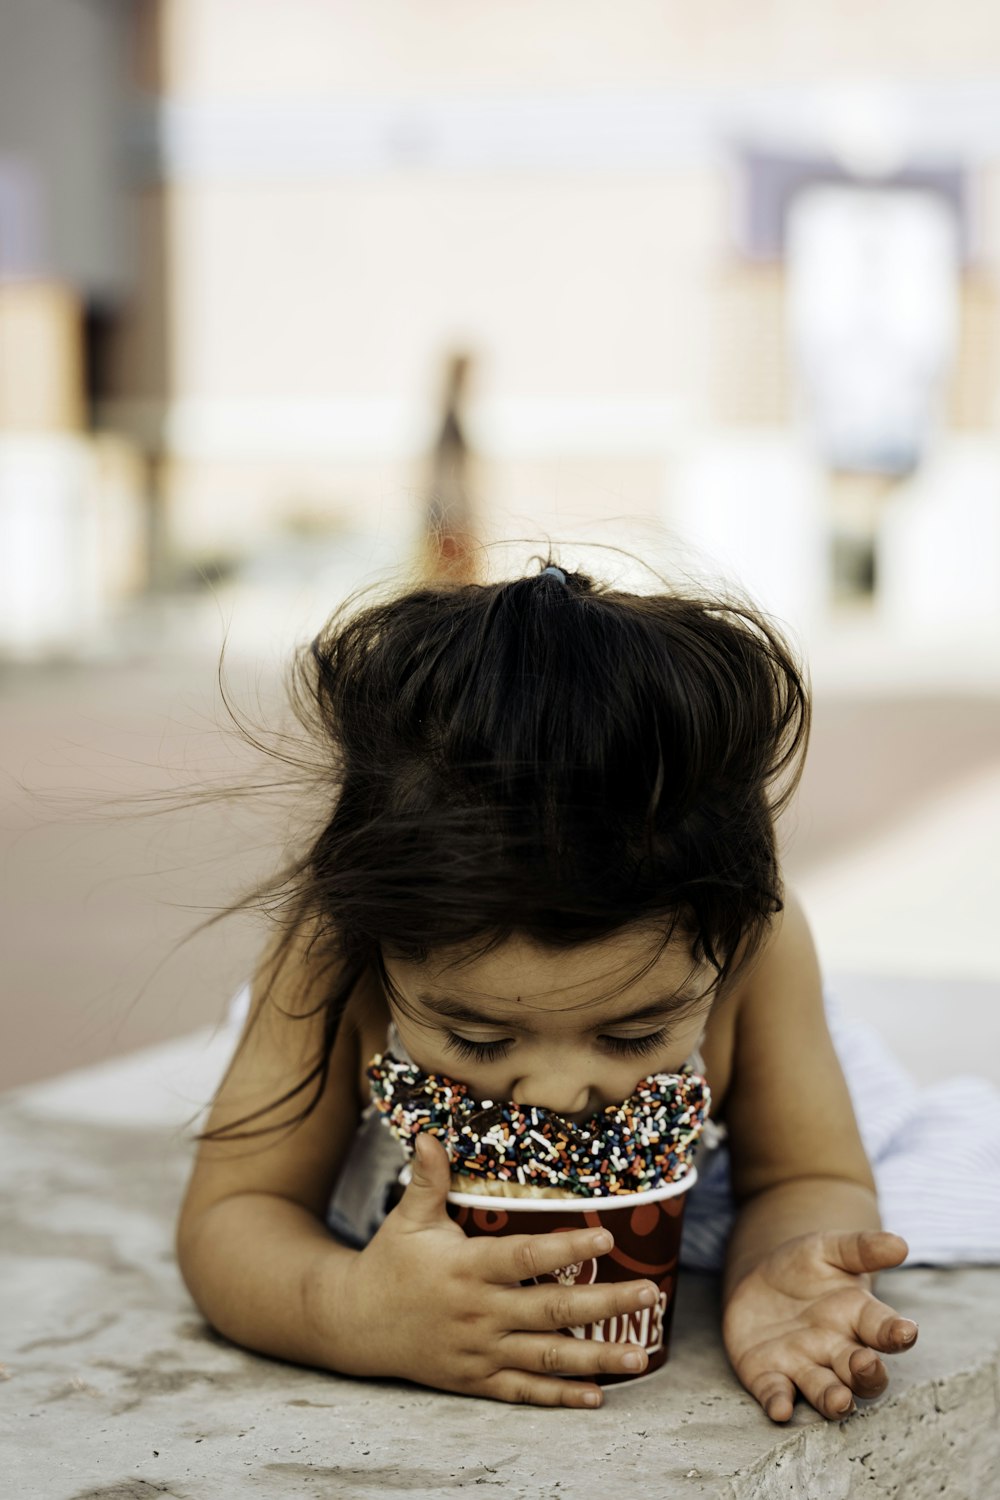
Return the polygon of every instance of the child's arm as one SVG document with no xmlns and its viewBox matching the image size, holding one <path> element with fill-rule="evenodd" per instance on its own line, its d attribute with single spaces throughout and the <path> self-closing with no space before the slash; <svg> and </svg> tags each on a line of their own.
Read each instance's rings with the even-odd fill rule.
<svg viewBox="0 0 1000 1500">
<path fill-rule="evenodd" d="M 598 1385 L 557 1377 L 634 1372 L 646 1367 L 646 1354 L 636 1346 L 566 1338 L 556 1330 L 636 1310 L 655 1301 L 656 1289 L 647 1281 L 568 1289 L 555 1285 L 523 1287 L 520 1282 L 611 1249 L 611 1235 L 599 1230 L 469 1240 L 444 1209 L 451 1175 L 444 1150 L 430 1139 L 415 1162 L 413 1181 L 370 1245 L 359 1253 L 334 1241 L 323 1224 L 330 1191 L 352 1140 L 358 1117 L 360 1062 L 350 1005 L 333 1052 L 327 1083 L 315 1111 L 298 1127 L 255 1139 L 202 1145 L 183 1206 L 177 1236 L 181 1272 L 200 1310 L 225 1336 L 260 1352 L 353 1375 L 397 1376 L 452 1391 L 544 1405 L 599 1406 L 602 1396 Z M 315 991 L 302 993 L 305 955 L 288 966 L 268 1003 L 255 986 L 254 1007 L 260 1011 L 232 1065 L 210 1116 L 210 1128 L 232 1123 L 256 1108 L 266 1111 L 255 1124 L 268 1124 L 298 1112 L 300 1096 L 275 1110 L 267 1107 L 295 1084 L 320 1054 L 322 1027 Z"/>
<path fill-rule="evenodd" d="M 235 1140 L 201 1144 L 181 1211 L 177 1234 L 178 1262 L 191 1294 L 210 1322 L 234 1341 L 271 1354 L 309 1364 L 329 1363 L 329 1338 L 311 1306 L 316 1288 L 347 1268 L 349 1254 L 333 1242 L 323 1226 L 324 1211 L 353 1132 L 357 1116 L 357 1037 L 349 1007 L 331 1056 L 328 1081 L 315 1110 L 299 1127 Z M 218 1131 L 259 1110 L 263 1112 L 240 1128 L 252 1132 L 297 1115 L 312 1092 L 312 1086 L 275 1108 L 275 1101 L 297 1084 L 317 1059 L 322 1045 L 321 1011 L 314 1012 L 322 994 L 303 982 L 308 967 L 303 956 L 292 954 L 265 1002 L 264 991 L 273 956 L 261 964 L 243 1037 L 212 1108 L 207 1128 Z"/>
<path fill-rule="evenodd" d="M 802 910 L 792 897 L 739 997 L 733 1076 L 724 1111 L 731 1130 L 733 1185 L 740 1211 L 729 1245 L 724 1288 L 724 1339 L 737 1375 L 775 1421 L 791 1416 L 796 1387 L 823 1415 L 837 1419 L 853 1408 L 853 1396 L 873 1396 L 884 1390 L 888 1377 L 879 1355 L 912 1348 L 917 1328 L 871 1295 L 873 1273 L 903 1261 L 907 1247 L 898 1235 L 882 1232 L 873 1179 L 857 1128 L 847 1088 L 826 1025 L 819 972 L 812 940 Z"/>
</svg>

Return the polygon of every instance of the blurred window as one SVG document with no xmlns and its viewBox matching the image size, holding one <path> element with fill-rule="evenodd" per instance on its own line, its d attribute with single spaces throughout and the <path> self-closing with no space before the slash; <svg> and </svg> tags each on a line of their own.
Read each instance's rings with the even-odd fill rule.
<svg viewBox="0 0 1000 1500">
<path fill-rule="evenodd" d="M 919 461 L 936 416 L 942 388 L 953 359 L 956 337 L 958 288 L 958 233 L 952 206 L 935 193 L 892 188 L 826 185 L 801 191 L 788 211 L 786 237 L 790 333 L 807 409 L 826 462 L 831 469 L 892 475 L 909 473 Z"/>
<path fill-rule="evenodd" d="M 39 274 L 42 269 L 41 183 L 27 160 L 11 155 L 0 155 L 0 279 Z"/>
</svg>

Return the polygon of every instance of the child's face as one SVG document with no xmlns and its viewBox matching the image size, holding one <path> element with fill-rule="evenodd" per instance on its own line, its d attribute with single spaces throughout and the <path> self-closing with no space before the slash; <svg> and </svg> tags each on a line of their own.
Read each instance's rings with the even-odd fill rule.
<svg viewBox="0 0 1000 1500">
<path fill-rule="evenodd" d="M 695 964 L 687 941 L 676 937 L 645 974 L 635 978 L 656 948 L 647 932 L 633 932 L 563 950 L 546 949 L 524 938 L 513 938 L 486 956 L 457 961 L 454 953 L 436 954 L 422 963 L 387 958 L 385 966 L 391 982 L 390 1005 L 402 1042 L 419 1068 L 463 1081 L 476 1097 L 539 1106 L 579 1120 L 630 1095 L 640 1080 L 653 1073 L 677 1072 L 697 1045 L 711 1007 L 713 974 L 709 966 Z"/>
</svg>

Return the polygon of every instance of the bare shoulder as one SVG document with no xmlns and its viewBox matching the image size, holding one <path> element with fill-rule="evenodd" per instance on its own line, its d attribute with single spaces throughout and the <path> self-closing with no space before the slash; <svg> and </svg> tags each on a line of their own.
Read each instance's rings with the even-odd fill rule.
<svg viewBox="0 0 1000 1500">
<path fill-rule="evenodd" d="M 775 918 L 764 946 L 734 996 L 734 1042 L 732 1070 L 725 1111 L 730 1132 L 734 1192 L 740 1200 L 781 1182 L 800 1177 L 835 1177 L 873 1186 L 871 1172 L 858 1131 L 848 1090 L 827 1027 L 819 965 L 807 917 L 794 893 L 787 890 L 784 910 Z"/>
</svg>

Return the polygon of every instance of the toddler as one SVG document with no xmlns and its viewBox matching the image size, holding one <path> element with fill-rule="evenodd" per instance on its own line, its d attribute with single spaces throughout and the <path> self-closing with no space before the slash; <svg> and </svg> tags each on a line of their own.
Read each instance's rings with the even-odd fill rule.
<svg viewBox="0 0 1000 1500">
<path fill-rule="evenodd" d="M 327 771 L 317 794 L 315 837 L 269 891 L 280 929 L 260 962 L 242 1038 L 208 1121 L 179 1222 L 181 1271 L 201 1311 L 223 1334 L 255 1350 L 354 1376 L 397 1376 L 449 1391 L 549 1406 L 598 1407 L 603 1395 L 595 1376 L 642 1372 L 648 1356 L 638 1345 L 563 1337 L 558 1330 L 648 1308 L 658 1295 L 649 1281 L 570 1287 L 530 1280 L 611 1248 L 605 1230 L 468 1240 L 445 1210 L 451 1166 L 439 1141 L 418 1135 L 410 1185 L 396 1189 L 397 1147 L 370 1107 L 366 1066 L 384 1050 L 466 1084 L 473 1097 L 537 1106 L 578 1122 L 631 1095 L 645 1077 L 694 1066 L 710 1084 L 715 1141 L 727 1131 L 737 1215 L 725 1254 L 722 1337 L 736 1375 L 773 1421 L 787 1421 L 799 1394 L 827 1418 L 840 1418 L 888 1384 L 884 1356 L 912 1347 L 918 1329 L 873 1294 L 873 1275 L 904 1260 L 906 1241 L 881 1227 L 873 1180 L 827 1025 L 814 947 L 802 911 L 781 880 L 774 821 L 794 789 L 808 736 L 809 702 L 800 670 L 773 625 L 746 604 L 673 592 L 639 596 L 549 564 L 537 574 L 499 583 L 429 586 L 335 618 L 295 665 L 296 704 L 318 733 Z"/>
</svg>

